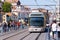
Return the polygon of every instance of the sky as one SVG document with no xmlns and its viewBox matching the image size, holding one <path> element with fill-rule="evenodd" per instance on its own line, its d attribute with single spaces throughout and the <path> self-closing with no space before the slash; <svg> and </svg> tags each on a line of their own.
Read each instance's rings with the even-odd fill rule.
<svg viewBox="0 0 60 40">
<path fill-rule="evenodd" d="M 53 0 L 35 0 L 37 1 L 33 0 L 20 0 L 21 4 L 24 5 L 56 5 L 56 2 Z M 50 10 L 56 9 L 55 8 L 55 6 L 29 6 L 27 7 L 34 8 L 44 8 Z M 37 2 L 37 3 L 36 4 L 36 2 Z"/>
</svg>

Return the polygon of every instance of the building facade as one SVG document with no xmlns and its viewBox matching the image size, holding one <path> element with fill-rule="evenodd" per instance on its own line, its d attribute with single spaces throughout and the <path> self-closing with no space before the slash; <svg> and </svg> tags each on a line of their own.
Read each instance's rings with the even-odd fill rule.
<svg viewBox="0 0 60 40">
<path fill-rule="evenodd" d="M 57 13 L 56 18 L 58 22 L 60 19 L 60 0 L 56 0 L 57 4 L 56 5 L 56 15 Z"/>
<path fill-rule="evenodd" d="M 17 2 L 19 1 L 17 0 L 5 0 L 4 1 L 12 3 Z"/>
<path fill-rule="evenodd" d="M 4 13 L 6 14 L 2 16 L 3 20 L 3 24 L 5 21 L 6 23 L 10 21 L 11 17 L 12 14 L 10 13 Z"/>
<path fill-rule="evenodd" d="M 17 2 L 18 3 L 12 3 L 12 13 L 18 16 L 18 20 L 20 20 L 22 18 L 23 19 L 28 18 L 29 12 L 26 11 L 30 11 L 30 8 L 23 5 L 21 5 Z"/>
<path fill-rule="evenodd" d="M 27 18 L 28 18 L 29 12 L 25 12 L 28 11 L 30 11 L 30 8 L 23 5 L 19 5 L 21 4 L 19 0 L 5 0 L 3 1 L 10 2 L 12 4 L 11 11 L 11 15 L 12 13 L 11 18 L 12 20 L 19 21 L 22 17 L 22 19 Z M 4 19 L 2 20 L 6 20 L 6 21 L 8 20 Z M 5 13 L 5 15 L 6 15 L 6 14 Z"/>
</svg>

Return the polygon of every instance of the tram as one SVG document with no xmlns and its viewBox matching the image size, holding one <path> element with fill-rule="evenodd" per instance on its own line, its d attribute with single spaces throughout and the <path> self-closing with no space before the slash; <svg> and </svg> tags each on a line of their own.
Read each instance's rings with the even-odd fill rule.
<svg viewBox="0 0 60 40">
<path fill-rule="evenodd" d="M 28 21 L 29 25 L 29 29 L 28 29 L 30 33 L 33 32 L 41 32 L 45 31 L 46 23 L 46 19 L 44 13 L 38 12 L 33 12 L 29 14 L 29 20 Z"/>
</svg>

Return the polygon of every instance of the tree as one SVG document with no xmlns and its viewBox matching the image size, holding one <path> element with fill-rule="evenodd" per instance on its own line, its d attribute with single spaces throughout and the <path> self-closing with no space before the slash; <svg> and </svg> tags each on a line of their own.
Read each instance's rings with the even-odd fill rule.
<svg viewBox="0 0 60 40">
<path fill-rule="evenodd" d="M 3 12 L 10 12 L 11 10 L 11 3 L 7 2 L 4 2 L 3 6 L 2 4 L 2 8 Z"/>
<path fill-rule="evenodd" d="M 1 0 L 0 1 L 1 3 Z"/>
</svg>

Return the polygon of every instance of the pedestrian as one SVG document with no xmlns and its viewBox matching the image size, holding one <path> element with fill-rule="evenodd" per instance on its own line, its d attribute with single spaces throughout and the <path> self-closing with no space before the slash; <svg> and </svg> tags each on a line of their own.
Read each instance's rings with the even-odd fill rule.
<svg viewBox="0 0 60 40">
<path fill-rule="evenodd" d="M 59 28 L 60 27 L 60 23 L 58 23 Z"/>
<path fill-rule="evenodd" d="M 3 28 L 1 23 L 0 25 L 0 34 L 1 36 L 3 32 Z"/>
<path fill-rule="evenodd" d="M 17 30 L 17 21 L 15 21 L 15 25 L 14 29 Z"/>
<path fill-rule="evenodd" d="M 7 30 L 7 25 L 5 21 L 4 24 L 3 29 L 5 33 Z"/>
<path fill-rule="evenodd" d="M 8 22 L 8 30 L 11 31 L 11 24 L 12 23 Z"/>
<path fill-rule="evenodd" d="M 56 20 L 53 20 L 52 27 L 52 29 L 53 39 L 55 39 L 56 35 L 58 25 L 57 27 L 57 25 Z"/>
<path fill-rule="evenodd" d="M 15 21 L 13 21 L 13 27 L 14 31 L 16 26 L 15 25 Z"/>
<path fill-rule="evenodd" d="M 17 23 L 18 29 L 20 28 L 20 22 Z"/>
<path fill-rule="evenodd" d="M 11 25 L 11 30 L 13 30 L 14 22 L 12 20 Z"/>
<path fill-rule="evenodd" d="M 60 23 L 58 23 L 58 37 L 60 37 Z"/>
</svg>

